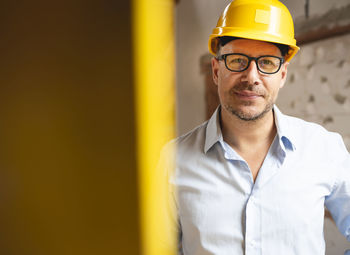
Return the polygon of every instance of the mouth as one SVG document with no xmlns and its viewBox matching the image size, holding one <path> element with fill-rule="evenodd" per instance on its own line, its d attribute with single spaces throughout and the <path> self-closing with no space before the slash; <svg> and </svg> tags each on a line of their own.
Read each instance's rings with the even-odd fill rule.
<svg viewBox="0 0 350 255">
<path fill-rule="evenodd" d="M 261 97 L 263 97 L 263 95 L 257 93 L 252 91 L 244 90 L 242 91 L 235 91 L 234 93 L 238 98 L 246 100 L 252 100 L 257 99 Z"/>
</svg>

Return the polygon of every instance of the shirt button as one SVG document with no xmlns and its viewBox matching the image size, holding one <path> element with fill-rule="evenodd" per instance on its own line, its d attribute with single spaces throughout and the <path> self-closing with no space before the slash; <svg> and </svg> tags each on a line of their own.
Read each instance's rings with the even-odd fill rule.
<svg viewBox="0 0 350 255">
<path fill-rule="evenodd" d="M 254 248 L 258 245 L 257 244 L 253 239 L 251 242 L 250 240 L 250 246 Z"/>
</svg>

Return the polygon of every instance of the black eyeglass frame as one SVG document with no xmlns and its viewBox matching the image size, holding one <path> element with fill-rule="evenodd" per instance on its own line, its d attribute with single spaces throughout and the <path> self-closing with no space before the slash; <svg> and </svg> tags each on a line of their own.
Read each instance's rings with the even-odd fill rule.
<svg viewBox="0 0 350 255">
<path fill-rule="evenodd" d="M 282 65 L 285 61 L 284 58 L 276 56 L 270 55 L 264 55 L 257 57 L 251 57 L 241 53 L 230 53 L 226 54 L 223 54 L 215 58 L 218 60 L 224 60 L 226 68 L 230 71 L 235 72 L 242 72 L 248 69 L 252 60 L 254 60 L 258 70 L 262 73 L 267 74 L 273 74 L 277 73 L 280 69 Z M 247 67 L 239 71 L 233 70 L 228 67 L 226 59 L 228 55 L 239 55 L 244 56 L 248 58 L 248 62 Z M 258 60 L 264 57 L 272 57 L 276 58 L 280 60 L 280 64 L 278 68 L 275 72 L 269 73 L 271 72 L 265 72 L 259 69 Z"/>
</svg>

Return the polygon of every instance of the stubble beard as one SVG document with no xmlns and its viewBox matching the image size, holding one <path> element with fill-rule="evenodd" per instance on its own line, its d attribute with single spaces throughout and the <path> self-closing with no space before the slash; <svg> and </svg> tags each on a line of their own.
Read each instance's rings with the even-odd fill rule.
<svg viewBox="0 0 350 255">
<path fill-rule="evenodd" d="M 260 91 L 252 85 L 240 84 L 234 87 L 234 89 L 230 90 L 230 96 L 234 96 L 237 91 L 247 90 L 255 92 L 262 96 L 263 98 L 269 97 L 265 106 L 263 110 L 259 112 L 251 112 L 245 111 L 228 104 L 223 105 L 223 106 L 227 111 L 241 120 L 246 121 L 256 121 L 264 117 L 267 113 L 271 111 L 274 105 L 274 100 L 267 95 L 266 95 L 265 91 Z M 243 101 L 241 104 L 245 106 L 249 106 L 253 105 L 254 102 L 247 101 Z"/>
<path fill-rule="evenodd" d="M 241 120 L 246 121 L 256 121 L 262 118 L 269 112 L 272 110 L 274 104 L 273 102 L 269 102 L 265 107 L 263 111 L 256 113 L 251 113 L 236 109 L 233 107 L 229 105 L 224 105 L 225 109 L 233 115 L 237 117 Z M 246 105 L 248 105 L 247 103 Z"/>
</svg>

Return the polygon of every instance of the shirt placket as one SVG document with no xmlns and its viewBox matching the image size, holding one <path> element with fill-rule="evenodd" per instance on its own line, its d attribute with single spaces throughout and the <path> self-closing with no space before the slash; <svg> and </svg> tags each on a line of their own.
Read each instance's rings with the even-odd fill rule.
<svg viewBox="0 0 350 255">
<path fill-rule="evenodd" d="M 261 221 L 261 213 L 260 208 L 257 197 L 256 197 L 253 192 L 249 197 L 247 202 L 245 216 L 246 229 L 245 234 L 245 254 L 248 255 L 257 255 L 261 254 L 261 237 L 260 233 Z"/>
</svg>

